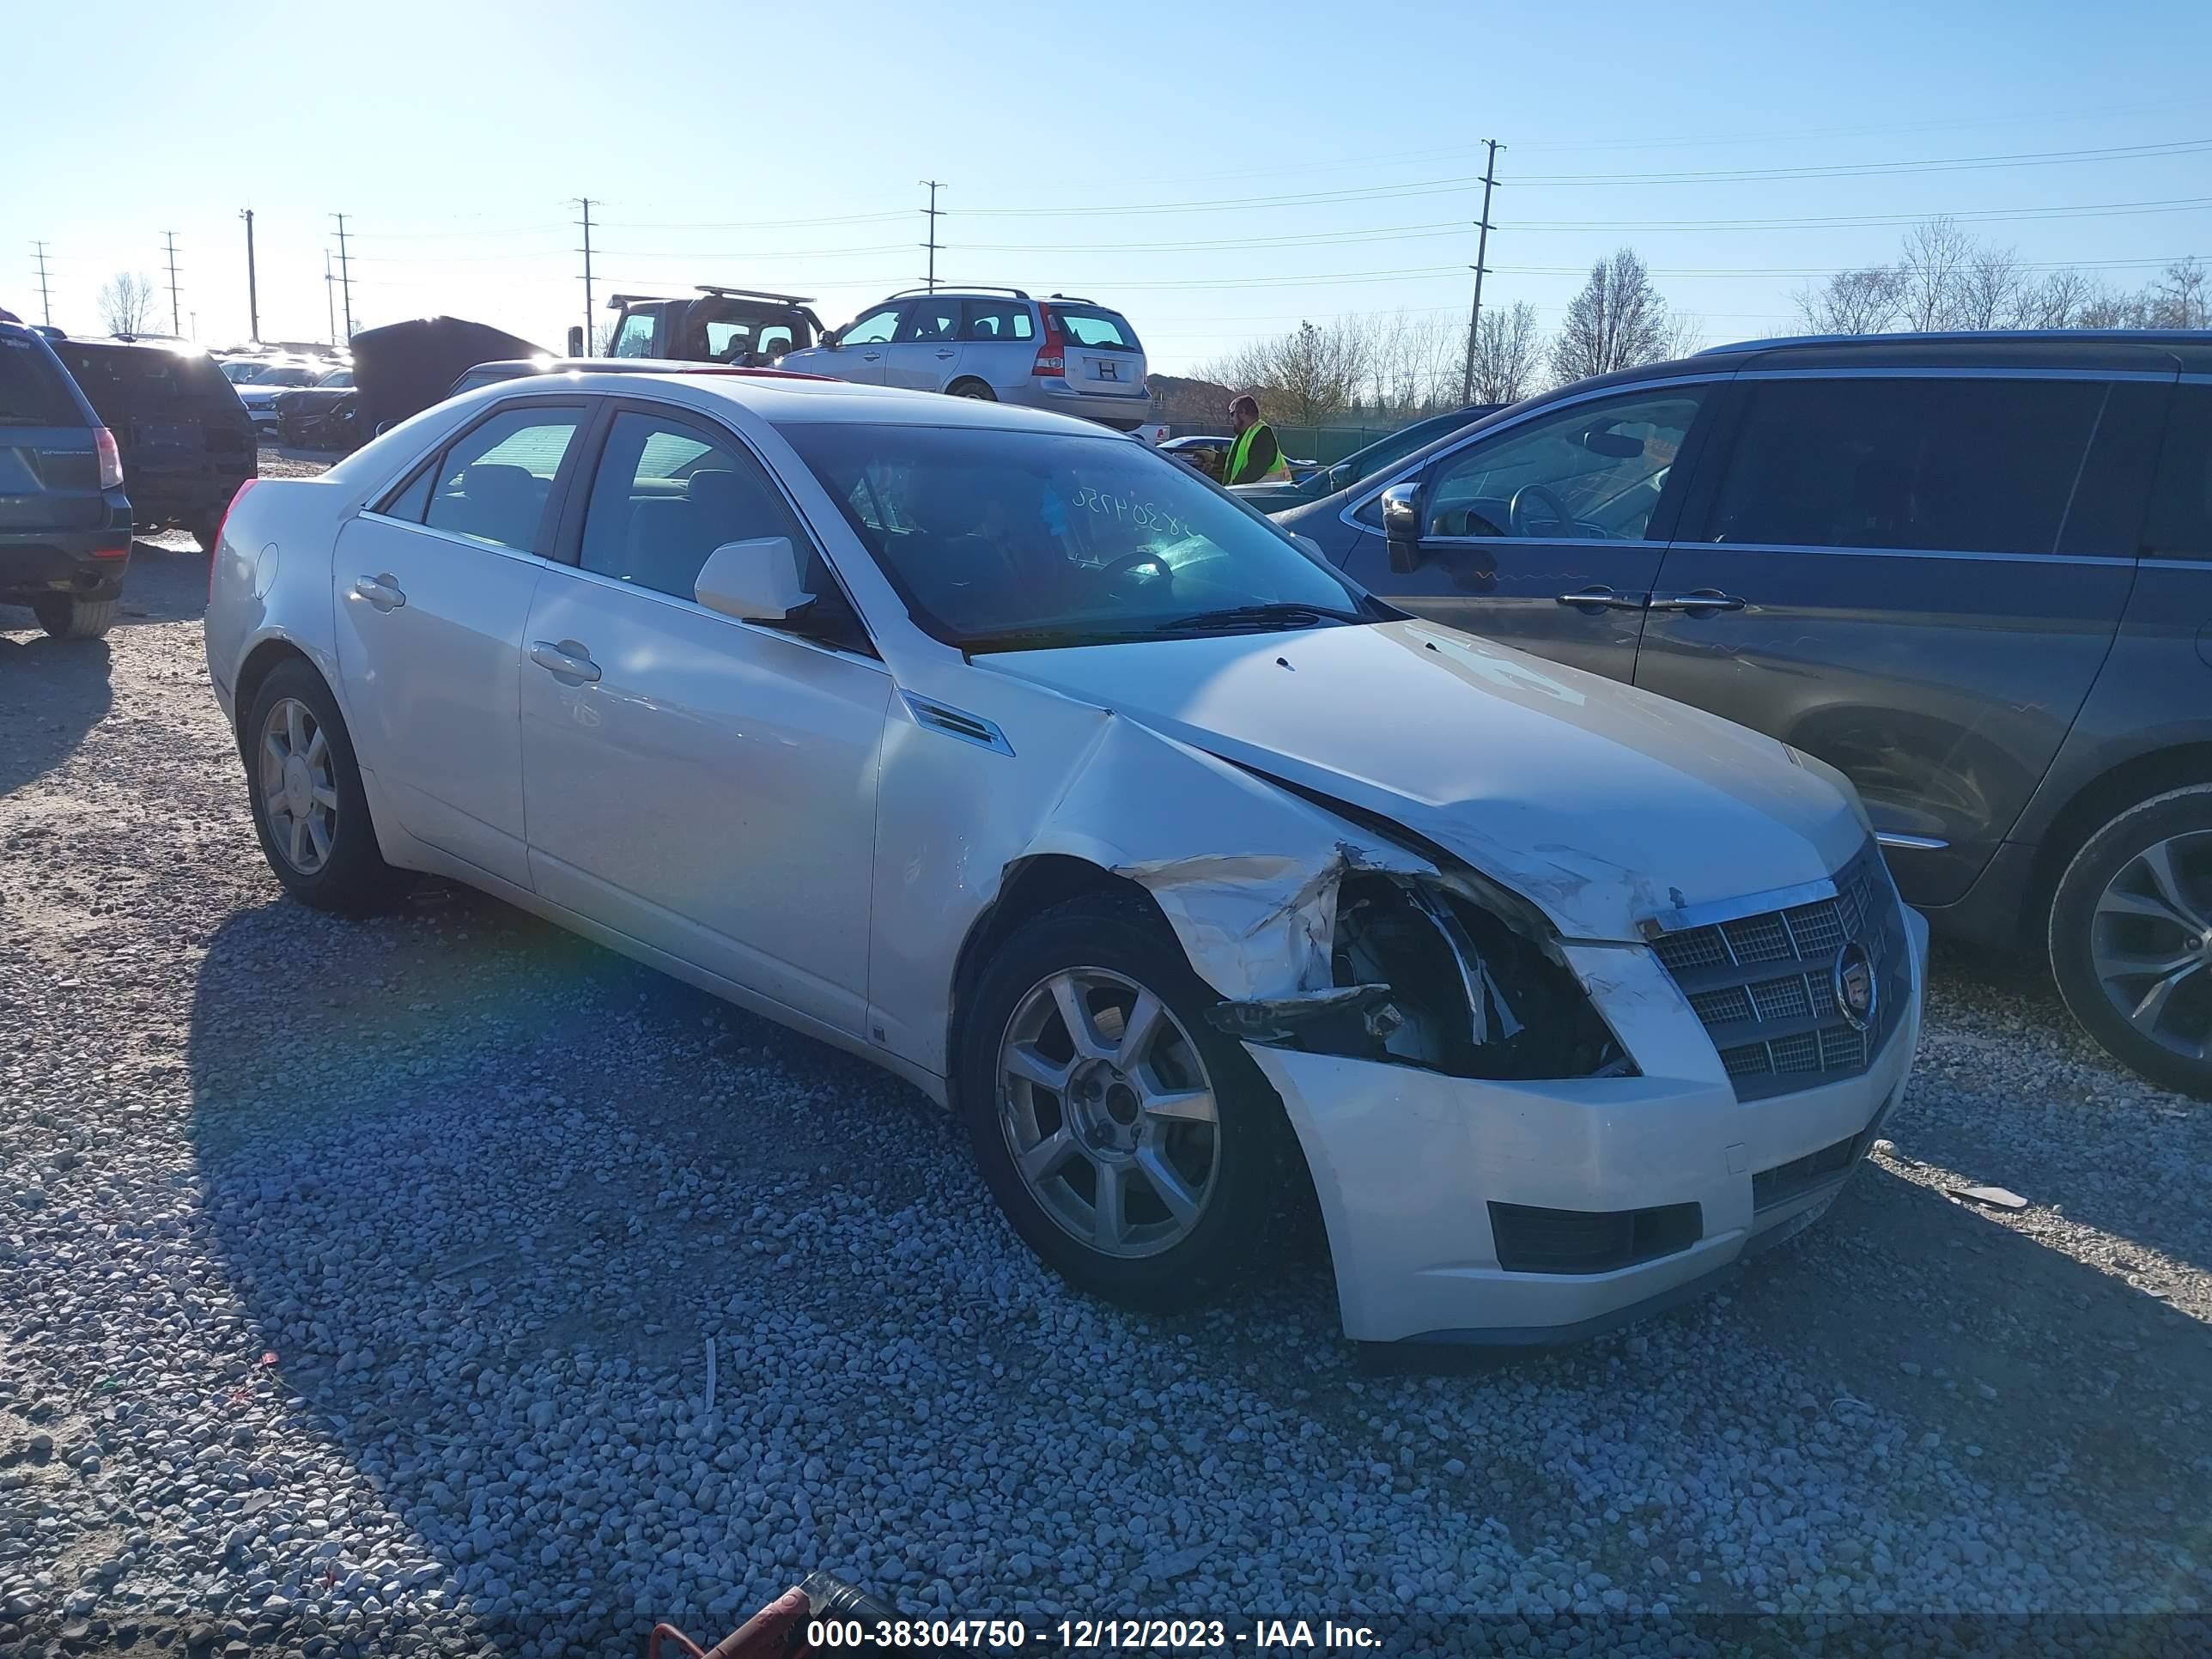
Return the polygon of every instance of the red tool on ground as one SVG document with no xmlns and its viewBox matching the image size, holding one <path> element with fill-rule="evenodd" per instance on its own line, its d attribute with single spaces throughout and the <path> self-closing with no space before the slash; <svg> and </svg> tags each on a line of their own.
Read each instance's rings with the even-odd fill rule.
<svg viewBox="0 0 2212 1659">
<path fill-rule="evenodd" d="M 703 1650 L 682 1632 L 665 1623 L 657 1625 L 646 1642 L 646 1659 L 663 1659 L 663 1640 L 672 1644 L 671 1651 L 690 1659 L 796 1659 L 831 1650 L 810 1643 L 810 1629 L 824 1620 L 857 1621 L 865 1626 L 902 1622 L 902 1617 L 894 1608 L 830 1574 L 817 1571 L 785 1592 L 712 1648 Z M 930 1650 L 964 1654 L 971 1650 L 946 1648 Z"/>
</svg>

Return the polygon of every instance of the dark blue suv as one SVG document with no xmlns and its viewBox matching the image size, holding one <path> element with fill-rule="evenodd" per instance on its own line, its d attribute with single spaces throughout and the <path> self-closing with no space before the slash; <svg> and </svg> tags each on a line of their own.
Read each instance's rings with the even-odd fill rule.
<svg viewBox="0 0 2212 1659">
<path fill-rule="evenodd" d="M 65 639 L 96 639 L 108 631 L 131 550 L 132 518 L 115 441 L 46 340 L 30 328 L 0 321 L 0 603 L 28 605 L 46 633 Z"/>
<path fill-rule="evenodd" d="M 2068 1006 L 2108 1050 L 2159 1083 L 2212 1097 L 2212 334 L 2048 332 L 1760 341 L 1581 382 L 1505 410 L 1341 492 L 1278 516 L 1376 593 L 1412 611 L 1728 716 L 1839 767 L 1857 786 L 1904 896 L 1954 935 L 2046 951 Z"/>
</svg>

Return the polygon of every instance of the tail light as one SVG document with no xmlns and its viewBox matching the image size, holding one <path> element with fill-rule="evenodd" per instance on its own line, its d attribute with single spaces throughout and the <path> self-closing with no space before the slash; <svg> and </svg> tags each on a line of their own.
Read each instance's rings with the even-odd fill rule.
<svg viewBox="0 0 2212 1659">
<path fill-rule="evenodd" d="M 261 481 L 257 478 L 248 478 L 242 483 L 234 493 L 218 523 L 215 537 L 215 545 L 206 550 L 210 556 L 208 598 L 211 605 L 218 565 L 217 553 L 228 520 L 244 498 Z"/>
<path fill-rule="evenodd" d="M 1043 337 L 1032 365 L 1032 375 L 1042 377 L 1064 377 L 1065 368 L 1064 358 L 1066 340 L 1060 328 L 1059 320 L 1049 306 L 1040 305 L 1039 310 L 1043 329 Z"/>
<path fill-rule="evenodd" d="M 118 447 L 112 434 L 106 427 L 94 428 L 94 437 L 98 463 L 100 488 L 106 489 L 119 487 L 124 480 Z"/>
</svg>

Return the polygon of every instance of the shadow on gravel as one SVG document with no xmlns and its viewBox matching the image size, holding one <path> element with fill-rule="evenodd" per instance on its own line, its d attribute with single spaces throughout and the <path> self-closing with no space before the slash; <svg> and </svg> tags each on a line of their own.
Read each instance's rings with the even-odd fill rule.
<svg viewBox="0 0 2212 1659">
<path fill-rule="evenodd" d="M 2032 957 L 2000 957 L 1953 946 L 1939 951 L 1931 1001 L 1943 1020 L 1923 1048 L 1897 1134 L 1909 1152 L 1977 1182 L 2000 1183 L 2076 1221 L 2198 1268 L 2212 1272 L 2212 1207 L 2203 1203 L 2203 1171 L 2212 1167 L 2212 1103 L 2171 1092 L 2129 1072 L 2087 1038 L 2064 1006 L 2043 964 Z"/>
<path fill-rule="evenodd" d="M 1297 1269 L 1230 1310 L 1144 1321 L 1071 1293 L 1011 1240 L 950 1121 L 914 1091 L 872 1069 L 473 894 L 428 888 L 394 918 L 343 922 L 279 900 L 229 918 L 199 967 L 188 1050 L 205 1235 L 243 1309 L 240 1367 L 271 1352 L 275 1389 L 301 1426 L 334 1448 L 448 1573 L 480 1632 L 529 1636 L 551 1626 L 590 1651 L 634 1637 L 644 1611 L 721 1630 L 811 1566 L 848 1572 L 911 1603 L 962 1535 L 942 1504 L 1044 1520 L 1073 1490 L 1052 1445 L 1071 1413 L 1093 1426 L 1091 1455 L 1180 1492 L 1204 1492 L 1224 1460 L 1257 1492 L 1273 1489 L 1284 1446 L 1253 1444 L 1215 1405 L 1254 1399 L 1342 1471 L 1414 1494 L 1403 1395 L 1365 1395 L 1323 1270 Z M 2150 1297 L 1875 1166 L 1859 1174 L 1821 1231 L 1758 1261 L 1712 1299 L 1624 1337 L 1412 1387 L 1551 1400 L 1572 1421 L 1587 1397 L 1648 1399 L 1686 1384 L 1701 1392 L 1700 1437 L 1771 1431 L 1773 1360 L 1942 1436 L 1952 1451 L 2136 1534 L 2177 1540 L 2208 1505 L 2205 1331 L 2172 1326 Z M 1571 1473 L 1502 1447 L 1461 1486 L 1419 1487 L 1419 1509 L 1534 1537 L 1579 1501 Z M 769 1559 L 745 1553 L 768 1494 L 799 1491 L 800 1544 Z M 686 1554 L 672 1592 L 635 1577 L 664 1537 Z M 694 1551 L 733 1548 L 735 1566 L 708 1573 Z M 706 1409 L 708 1340 L 720 1357 L 717 1405 Z"/>
<path fill-rule="evenodd" d="M 64 762 L 112 708 L 111 649 L 106 641 L 56 641 L 38 631 L 28 635 L 0 631 L 0 799 Z M 0 604 L 0 630 L 37 626 L 29 611 Z"/>
<path fill-rule="evenodd" d="M 1943 1434 L 1953 1449 L 2009 1468 L 2056 1504 L 2085 1509 L 2118 1531 L 2203 1548 L 2212 1504 L 2212 1331 L 2127 1282 L 2084 1263 L 1972 1206 L 1954 1201 L 1870 1161 L 1854 1177 L 1817 1230 L 1746 1265 L 1732 1289 L 1738 1311 L 1771 1349 L 1795 1353 L 1809 1373 L 1837 1377 L 1853 1395 Z"/>
<path fill-rule="evenodd" d="M 209 556 L 183 532 L 168 532 L 158 540 L 142 538 L 136 540 L 117 616 L 118 627 L 197 620 L 204 614 L 209 580 Z"/>
</svg>

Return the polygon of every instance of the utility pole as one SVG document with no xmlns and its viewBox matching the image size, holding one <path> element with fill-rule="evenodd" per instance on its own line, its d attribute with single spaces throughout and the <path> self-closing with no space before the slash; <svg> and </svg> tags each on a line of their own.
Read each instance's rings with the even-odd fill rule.
<svg viewBox="0 0 2212 1659">
<path fill-rule="evenodd" d="M 350 305 L 349 264 L 344 213 L 333 214 L 337 225 L 341 289 L 343 294 L 346 343 L 349 344 L 353 337 L 354 325 Z"/>
<path fill-rule="evenodd" d="M 583 356 L 592 356 L 592 333 L 594 325 L 590 211 L 592 205 L 590 198 L 577 198 L 581 210 L 583 271 L 585 308 L 583 342 Z"/>
<path fill-rule="evenodd" d="M 325 271 L 326 313 L 328 332 L 333 348 L 337 344 L 336 314 L 336 278 L 332 272 L 330 250 L 326 247 L 325 252 Z"/>
<path fill-rule="evenodd" d="M 48 284 L 47 258 L 46 254 L 46 242 L 40 240 L 33 243 L 39 274 L 39 287 L 41 297 L 44 325 L 52 327 L 51 302 Z"/>
<path fill-rule="evenodd" d="M 927 281 L 927 291 L 934 292 L 935 257 L 941 246 L 937 240 L 935 222 L 941 211 L 936 207 L 937 193 L 943 185 L 936 180 L 921 180 L 929 191 L 929 206 L 924 210 L 929 222 L 929 240 L 923 245 L 929 252 Z"/>
<path fill-rule="evenodd" d="M 1474 285 L 1462 389 L 1462 406 L 1472 402 L 1472 381 L 1478 343 L 1483 279 L 1486 268 L 1486 240 L 1491 227 L 1491 199 L 1495 183 L 1495 157 L 1501 146 L 1497 140 L 1486 140 L 1488 156 L 1484 182 L 1485 190 L 1480 231 L 1477 261 L 1474 267 Z"/>
<path fill-rule="evenodd" d="M 253 234 L 254 212 L 249 209 L 240 212 L 246 226 L 246 248 L 249 288 L 250 340 L 258 343 L 259 340 L 258 313 L 258 290 L 255 265 Z"/>
<path fill-rule="evenodd" d="M 172 333 L 181 336 L 182 329 L 173 232 L 165 232 L 170 289 L 172 296 L 173 324 Z"/>
</svg>

